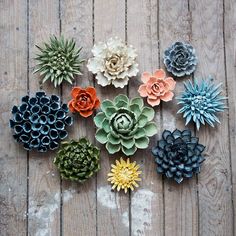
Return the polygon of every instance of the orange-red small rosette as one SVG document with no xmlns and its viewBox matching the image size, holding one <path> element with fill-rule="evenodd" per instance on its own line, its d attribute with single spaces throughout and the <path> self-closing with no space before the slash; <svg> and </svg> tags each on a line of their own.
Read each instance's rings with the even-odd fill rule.
<svg viewBox="0 0 236 236">
<path fill-rule="evenodd" d="M 70 111 L 74 113 L 78 112 L 81 116 L 86 117 L 88 117 L 92 115 L 95 109 L 99 108 L 100 106 L 100 101 L 98 97 L 97 98 L 96 89 L 93 87 L 82 88 L 80 87 L 74 87 L 71 92 L 72 99 L 70 100 L 68 104 Z"/>
</svg>

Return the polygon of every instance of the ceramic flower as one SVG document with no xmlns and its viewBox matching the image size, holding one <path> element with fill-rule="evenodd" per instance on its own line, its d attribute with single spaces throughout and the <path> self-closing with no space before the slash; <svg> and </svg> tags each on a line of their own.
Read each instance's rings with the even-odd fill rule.
<svg viewBox="0 0 236 236">
<path fill-rule="evenodd" d="M 54 163 L 57 167 L 60 172 L 62 178 L 74 181 L 83 182 L 90 178 L 92 176 L 98 171 L 100 170 L 100 166 L 99 162 L 100 158 L 100 150 L 85 138 L 81 138 L 79 141 L 73 140 L 63 142 L 58 152 L 56 157 L 54 159 Z"/>
<path fill-rule="evenodd" d="M 195 71 L 197 63 L 197 58 L 195 54 L 195 50 L 190 44 L 182 42 L 175 42 L 168 48 L 164 51 L 164 56 L 163 56 L 165 67 L 166 65 L 167 70 L 177 77 L 181 77 L 183 76 L 192 74 Z"/>
<path fill-rule="evenodd" d="M 140 177 L 138 176 L 142 173 L 139 169 L 140 167 L 135 163 L 137 162 L 130 162 L 129 157 L 126 162 L 121 158 L 120 157 L 120 161 L 116 160 L 116 165 L 112 164 L 111 167 L 111 171 L 108 175 L 108 180 L 112 185 L 112 189 L 118 188 L 117 189 L 117 191 L 124 190 L 125 193 L 127 193 L 128 189 L 134 190 L 134 187 L 138 187 L 137 181 L 141 181 Z"/>
<path fill-rule="evenodd" d="M 72 117 L 67 115 L 69 111 L 67 104 L 62 104 L 59 97 L 55 95 L 47 96 L 45 92 L 41 91 L 36 92 L 36 96 L 30 97 L 25 95 L 22 99 L 22 104 L 19 106 L 13 106 L 12 111 L 13 118 L 10 121 L 10 126 L 14 132 L 13 136 L 17 142 L 22 143 L 26 150 L 30 150 L 35 149 L 40 152 L 46 152 L 48 149 L 53 150 L 59 147 L 60 140 L 65 139 L 68 135 L 66 130 L 66 126 L 72 125 L 73 121 Z"/>
<path fill-rule="evenodd" d="M 162 135 L 162 139 L 157 142 L 157 146 L 152 149 L 152 152 L 155 158 L 155 162 L 157 163 L 157 172 L 164 175 L 168 178 L 174 179 L 177 183 L 181 183 L 185 178 L 191 178 L 195 174 L 200 173 L 201 164 L 205 159 L 202 154 L 206 146 L 198 143 L 199 139 L 191 134 L 191 130 L 185 130 L 181 131 L 177 129 L 173 132 L 165 130 Z"/>
<path fill-rule="evenodd" d="M 138 148 L 143 149 L 147 148 L 149 143 L 149 137 L 153 136 L 157 132 L 156 124 L 152 121 L 154 117 L 154 112 L 153 108 L 147 107 L 143 105 L 143 100 L 140 98 L 133 98 L 130 101 L 126 95 L 119 95 L 115 97 L 114 101 L 108 100 L 104 100 L 101 105 L 101 112 L 97 113 L 94 119 L 95 124 L 98 129 L 97 129 L 95 137 L 97 141 L 103 144 L 106 144 L 106 148 L 111 155 L 117 152 L 121 151 L 128 156 L 132 155 L 136 152 Z"/>
<path fill-rule="evenodd" d="M 87 117 L 92 115 L 95 109 L 97 109 L 100 105 L 100 101 L 96 94 L 96 91 L 94 87 L 81 88 L 79 87 L 74 87 L 71 92 L 72 100 L 70 100 L 68 104 L 70 111 L 74 113 L 79 112 L 80 115 L 84 117 Z"/>
<path fill-rule="evenodd" d="M 172 79 L 174 78 L 170 77 L 166 78 L 166 74 L 165 73 L 162 69 L 158 69 L 152 76 L 149 72 L 144 72 L 141 78 L 141 79 L 144 84 L 140 85 L 138 91 L 141 97 L 147 97 L 147 102 L 153 107 L 159 105 L 161 100 L 166 102 L 171 101 L 174 95 L 175 94 L 171 91 L 175 89 L 176 82 Z"/>
<path fill-rule="evenodd" d="M 208 124 L 213 127 L 215 122 L 221 123 L 220 122 L 217 116 L 218 112 L 223 112 L 226 107 L 224 100 L 227 98 L 223 96 L 222 97 L 220 88 L 221 84 L 216 85 L 212 82 L 210 77 L 208 80 L 196 80 L 193 82 L 189 81 L 184 84 L 185 90 L 177 99 L 179 100 L 178 104 L 182 106 L 178 113 L 183 113 L 183 116 L 186 120 L 186 125 L 192 120 L 196 125 L 198 131 L 202 123 L 202 125 Z"/>
<path fill-rule="evenodd" d="M 93 58 L 88 59 L 88 63 L 87 68 L 94 74 L 96 74 L 97 83 L 104 87 L 111 84 L 118 88 L 118 87 L 122 88 L 128 84 L 129 78 L 137 75 L 138 71 L 138 65 L 136 62 L 137 53 L 133 46 L 127 46 L 120 38 L 114 37 L 116 38 L 111 38 L 105 43 L 100 42 L 100 43 L 95 44 L 92 50 Z"/>
<path fill-rule="evenodd" d="M 58 38 L 54 36 L 50 38 L 49 42 L 44 43 L 42 47 L 36 45 L 40 52 L 35 59 L 38 62 L 35 69 L 34 73 L 39 72 L 41 77 L 43 78 L 43 83 L 49 80 L 53 83 L 55 87 L 59 86 L 64 80 L 72 84 L 74 77 L 81 74 L 80 68 L 84 60 L 80 58 L 80 52 L 82 48 L 77 48 L 76 43 L 74 39 L 69 39 L 71 40 L 66 39 L 62 36 Z"/>
</svg>

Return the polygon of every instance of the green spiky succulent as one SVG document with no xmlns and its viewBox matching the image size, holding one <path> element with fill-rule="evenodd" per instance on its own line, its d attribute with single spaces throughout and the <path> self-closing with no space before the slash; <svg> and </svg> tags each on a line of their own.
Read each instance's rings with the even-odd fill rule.
<svg viewBox="0 0 236 236">
<path fill-rule="evenodd" d="M 57 155 L 54 159 L 54 163 L 58 168 L 62 178 L 74 181 L 83 182 L 85 181 L 98 171 L 100 168 L 99 159 L 100 161 L 100 150 L 85 138 L 81 138 L 79 141 L 72 140 L 62 143 L 60 149 L 57 154 Z"/>
<path fill-rule="evenodd" d="M 81 75 L 80 68 L 81 64 L 84 60 L 80 59 L 80 52 L 82 48 L 76 48 L 76 43 L 74 39 L 69 39 L 71 40 L 66 39 L 62 36 L 58 38 L 55 36 L 51 36 L 49 42 L 50 43 L 44 43 L 42 47 L 36 45 L 40 52 L 36 57 L 35 60 L 38 62 L 34 71 L 34 73 L 39 72 L 42 77 L 42 81 L 43 83 L 49 80 L 53 83 L 55 87 L 59 86 L 63 81 L 68 81 L 71 85 L 76 75 Z"/>
<path fill-rule="evenodd" d="M 154 112 L 153 108 L 148 107 L 144 106 L 142 98 L 133 98 L 130 101 L 126 95 L 119 95 L 115 97 L 114 101 L 108 100 L 104 100 L 101 105 L 101 109 L 102 111 L 98 113 L 94 119 L 95 124 L 98 128 L 95 136 L 99 143 L 106 144 L 106 148 L 111 155 L 121 150 L 125 155 L 129 156 L 134 154 L 138 149 L 146 149 L 149 144 L 149 137 L 153 136 L 157 131 L 156 124 L 152 121 L 154 117 Z"/>
</svg>

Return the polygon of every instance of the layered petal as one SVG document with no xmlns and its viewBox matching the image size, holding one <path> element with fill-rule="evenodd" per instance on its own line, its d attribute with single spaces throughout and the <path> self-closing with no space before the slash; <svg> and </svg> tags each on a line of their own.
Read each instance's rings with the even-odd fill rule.
<svg viewBox="0 0 236 236">
<path fill-rule="evenodd" d="M 68 104 L 69 110 L 74 113 L 75 111 L 76 113 L 76 111 L 73 105 L 73 100 L 70 100 Z"/>
<path fill-rule="evenodd" d="M 152 75 L 148 72 L 144 72 L 142 75 L 141 79 L 143 83 L 147 83 L 150 78 Z"/>
<path fill-rule="evenodd" d="M 94 104 L 94 108 L 96 109 L 100 107 L 100 100 L 97 98 Z"/>
<path fill-rule="evenodd" d="M 160 97 L 160 99 L 166 102 L 171 101 L 174 95 L 174 93 L 170 91 L 164 94 L 164 95 Z"/>
<path fill-rule="evenodd" d="M 156 70 L 153 75 L 153 76 L 157 78 L 164 79 L 166 75 L 165 71 L 162 69 L 158 69 L 160 70 Z"/>
<path fill-rule="evenodd" d="M 143 85 L 140 85 L 138 91 L 141 97 L 147 97 L 148 96 L 147 89 L 145 84 L 141 84 Z"/>
<path fill-rule="evenodd" d="M 112 80 L 111 84 L 112 83 L 116 88 L 120 87 L 118 88 L 124 88 L 124 85 L 125 87 L 128 83 L 129 79 L 130 78 L 126 77 L 123 79 L 118 79 Z"/>
<path fill-rule="evenodd" d="M 93 114 L 93 110 L 87 110 L 85 111 L 80 111 L 80 115 L 86 118 L 92 115 Z"/>
<path fill-rule="evenodd" d="M 87 87 L 86 90 L 87 94 L 88 92 L 92 98 L 96 98 L 96 89 L 93 87 Z"/>
<path fill-rule="evenodd" d="M 89 68 L 87 69 L 93 73 L 103 72 L 104 70 L 104 64 L 103 59 L 99 58 L 90 58 L 88 61 L 87 67 Z"/>
<path fill-rule="evenodd" d="M 106 52 L 107 46 L 106 44 L 102 42 L 97 42 L 99 43 L 95 44 L 92 50 L 92 52 L 94 56 L 94 57 L 98 57 L 102 58 L 106 56 Z"/>
<path fill-rule="evenodd" d="M 110 84 L 112 83 L 108 80 L 109 79 L 102 74 L 103 73 L 98 73 L 96 76 L 97 82 L 98 84 L 104 87 Z"/>
<path fill-rule="evenodd" d="M 174 90 L 176 85 L 176 81 L 171 77 L 169 77 L 165 79 L 165 82 L 169 85 L 169 89 L 172 90 Z"/>
<path fill-rule="evenodd" d="M 160 98 L 152 99 L 150 99 L 149 96 L 147 100 L 148 104 L 150 104 L 152 107 L 157 106 L 160 104 Z"/>
<path fill-rule="evenodd" d="M 74 87 L 71 92 L 72 99 L 73 98 L 77 98 L 75 97 L 80 93 L 81 89 L 80 87 Z"/>
</svg>

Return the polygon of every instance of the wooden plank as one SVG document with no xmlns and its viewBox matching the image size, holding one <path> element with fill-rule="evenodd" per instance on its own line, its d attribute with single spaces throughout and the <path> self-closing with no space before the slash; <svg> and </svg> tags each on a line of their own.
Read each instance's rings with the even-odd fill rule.
<svg viewBox="0 0 236 236">
<path fill-rule="evenodd" d="M 110 165 L 121 156 L 121 154 L 110 156 L 104 146 L 101 146 L 102 150 L 101 154 L 102 158 L 101 163 L 101 170 L 98 174 L 97 183 L 97 235 L 129 235 L 129 196 L 121 192 L 119 193 L 111 191 L 111 186 L 107 182 L 107 175 L 110 170 Z M 94 0 L 94 38 L 95 42 L 106 41 L 111 37 L 117 36 L 125 40 L 125 1 L 114 0 L 110 1 L 102 0 Z M 106 98 L 113 99 L 117 95 L 121 93 L 126 94 L 127 88 L 121 89 L 116 89 L 111 86 L 103 88 L 96 83 L 97 90 L 102 100 Z"/>
<path fill-rule="evenodd" d="M 207 145 L 207 155 L 201 175 L 199 177 L 199 235 L 233 235 L 232 207 L 231 190 L 231 177 L 230 166 L 228 120 L 227 110 L 224 114 L 220 115 L 221 124 L 214 129 L 208 127 L 204 127 L 198 132 L 201 142 Z M 207 1 L 201 0 L 196 3 L 195 1 L 190 1 L 190 7 L 192 14 L 192 35 L 194 45 L 198 53 L 199 61 L 198 69 L 194 77 L 205 77 L 212 74 L 215 83 L 222 83 L 224 92 L 226 95 L 226 86 L 224 52 L 223 11 L 223 0 Z"/>
<path fill-rule="evenodd" d="M 196 177 L 190 180 L 184 180 L 184 182 L 179 185 L 172 180 L 164 180 L 165 218 L 165 235 L 198 235 L 198 219 L 197 198 L 197 194 Z M 162 59 L 164 51 L 166 48 L 176 41 L 189 41 L 191 38 L 191 29 L 190 14 L 188 8 L 188 0 L 181 1 L 175 0 L 160 0 L 159 10 L 160 24 L 159 22 L 160 46 L 161 67 L 164 67 Z M 162 108 L 162 115 L 163 119 L 162 122 L 163 130 L 168 129 L 173 131 L 175 129 L 185 129 L 184 121 L 181 115 L 176 115 L 177 110 L 180 109 L 176 105 L 177 101 L 173 99 L 173 102 L 163 103 Z M 181 79 L 176 79 L 177 83 L 175 93 L 177 96 L 183 89 L 183 81 L 190 78 L 186 77 Z"/>
<path fill-rule="evenodd" d="M 20 2 L 16 0 L 12 1 L 0 1 L 0 46 L 1 50 L 0 59 L 1 78 L 0 87 L 1 98 L 0 111 L 0 133 L 1 137 L 0 158 L 0 229 L 1 235 L 20 235 L 18 236 L 26 235 L 27 231 L 26 217 L 27 205 L 27 153 L 22 146 L 15 142 L 8 124 L 11 116 L 11 106 L 20 104 L 22 95 L 23 97 L 27 91 L 27 5 L 25 0 Z"/>
<path fill-rule="evenodd" d="M 52 162 L 55 152 L 49 152 L 45 154 L 34 152 L 30 152 L 29 159 L 29 216 L 29 221 L 28 223 L 29 227 L 28 231 L 29 235 L 60 235 L 60 178 Z M 53 0 L 49 1 L 45 0 L 29 0 L 29 48 L 30 68 L 29 87 L 31 95 L 34 95 L 39 89 L 39 82 L 38 73 L 36 76 L 31 74 L 34 68 L 35 62 L 33 58 L 38 51 L 34 45 L 37 44 L 41 45 L 45 41 L 47 41 L 52 34 L 59 35 L 59 0 Z M 59 94 L 59 90 L 54 89 L 53 85 L 49 83 L 43 84 L 43 89 L 49 94 Z"/>
<path fill-rule="evenodd" d="M 164 221 L 163 208 L 163 186 L 162 179 L 157 177 L 156 168 L 151 152 L 151 148 L 156 144 L 155 138 L 151 138 L 150 144 L 148 150 L 140 150 L 134 155 L 133 160 L 137 161 L 141 167 L 143 172 L 142 175 L 142 181 L 140 184 L 140 188 L 131 194 L 131 235 L 164 235 L 163 228 Z M 127 38 L 128 44 L 132 44 L 138 51 L 138 60 L 140 73 L 137 77 L 130 79 L 129 86 L 129 96 L 134 97 L 139 96 L 138 91 L 139 86 L 141 83 L 140 77 L 143 72 L 147 71 L 151 73 L 158 69 L 160 64 L 159 60 L 158 41 L 159 34 L 158 29 L 158 1 L 154 0 L 148 1 L 144 1 L 127 0 Z M 155 108 L 156 114 L 155 120 L 158 125 L 158 133 L 161 133 L 160 120 L 160 107 Z"/>
<path fill-rule="evenodd" d="M 63 230 L 63 235 L 96 235 L 96 176 L 82 184 L 65 181 L 62 182 L 63 196 L 63 210 L 62 214 Z M 63 1 L 62 6 L 61 27 L 62 31 L 61 33 L 67 38 L 75 38 L 78 47 L 82 46 L 81 57 L 86 59 L 91 57 L 91 49 L 93 45 L 93 18 L 93 0 L 70 0 L 68 1 Z M 74 124 L 70 131 L 69 137 L 77 139 L 80 137 L 87 137 L 92 142 L 94 142 L 95 129 L 88 128 L 94 126 L 93 121 L 93 116 L 85 119 L 77 114 L 74 117 Z M 76 78 L 75 85 L 82 87 L 93 86 L 93 76 L 89 74 L 86 66 L 87 60 L 82 67 L 83 75 Z M 63 84 L 63 98 L 66 103 L 71 99 L 70 91 L 72 87 L 67 84 Z M 68 202 L 67 197 L 69 191 L 71 195 L 71 199 Z M 78 224 L 79 226 L 79 232 L 78 229 Z"/>
<path fill-rule="evenodd" d="M 227 88 L 229 100 L 228 99 L 229 111 L 229 125 L 231 160 L 232 181 L 233 187 L 232 191 L 233 191 L 232 199 L 233 205 L 233 216 L 234 214 L 233 220 L 233 224 L 234 228 L 233 235 L 235 235 L 236 231 L 236 217 L 235 219 L 236 213 L 236 156 L 234 155 L 236 152 L 236 101 L 236 84 L 235 80 L 236 76 L 236 29 L 235 25 L 236 19 L 236 1 L 232 0 L 224 0 L 224 31 L 225 51 L 226 61 L 225 59 L 226 69 L 226 78 Z"/>
</svg>

